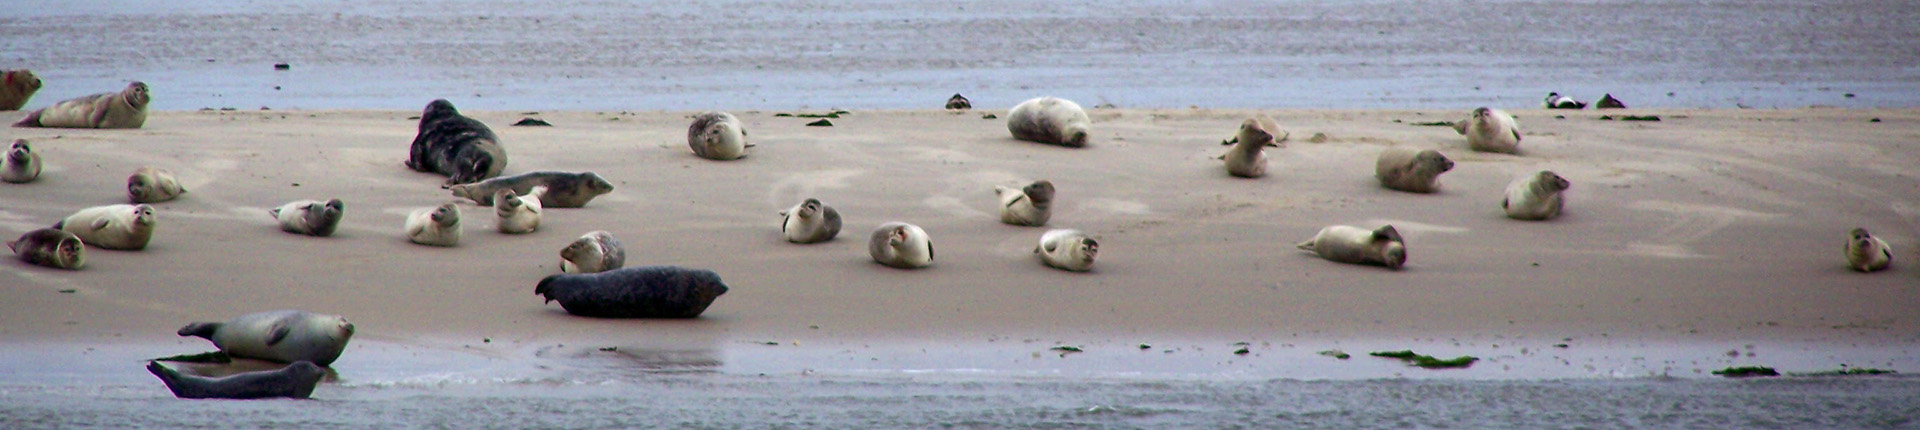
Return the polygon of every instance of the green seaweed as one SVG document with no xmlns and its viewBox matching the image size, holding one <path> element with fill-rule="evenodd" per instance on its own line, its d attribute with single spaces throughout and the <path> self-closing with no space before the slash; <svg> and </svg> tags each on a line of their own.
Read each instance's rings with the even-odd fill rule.
<svg viewBox="0 0 1920 430">
<path fill-rule="evenodd" d="M 1245 355 L 1250 353 L 1249 347 L 1241 347 L 1233 352 L 1236 355 Z"/>
<path fill-rule="evenodd" d="M 1319 355 L 1331 357 L 1338 359 L 1345 360 L 1350 359 L 1352 355 L 1336 349 L 1334 350 L 1327 350 L 1318 352 Z"/>
<path fill-rule="evenodd" d="M 1455 125 L 1455 122 L 1441 121 L 1433 121 L 1429 122 L 1418 122 L 1410 123 L 1410 125 L 1417 126 L 1443 126 L 1450 127 Z"/>
<path fill-rule="evenodd" d="M 828 120 L 826 119 L 821 119 L 816 121 L 805 124 L 806 126 L 817 127 L 830 127 L 834 125 Z"/>
<path fill-rule="evenodd" d="M 982 119 L 997 119 L 997 115 L 990 113 L 986 113 L 988 114 L 983 114 Z"/>
<path fill-rule="evenodd" d="M 1455 368 L 1464 368 L 1479 360 L 1476 356 L 1462 356 L 1451 359 L 1440 359 L 1427 355 L 1416 354 L 1410 350 L 1402 350 L 1400 351 L 1383 351 L 1370 353 L 1372 356 L 1405 360 L 1410 364 L 1417 367 L 1432 369 Z"/>
<path fill-rule="evenodd" d="M 1151 344 L 1143 343 L 1139 345 L 1139 349 L 1145 350 L 1150 349 L 1152 348 Z"/>
<path fill-rule="evenodd" d="M 1084 352 L 1081 348 L 1074 346 L 1061 345 L 1050 348 L 1050 350 L 1064 352 Z"/>
<path fill-rule="evenodd" d="M 1609 120 L 1630 121 L 1636 121 L 1655 122 L 1662 121 L 1660 117 L 1656 115 L 1637 116 L 1629 115 L 1624 115 L 1616 118 L 1616 117 L 1609 115 L 1604 115 L 1597 118 L 1600 120 Z"/>
<path fill-rule="evenodd" d="M 1725 369 L 1713 371 L 1712 374 L 1719 375 L 1730 378 L 1738 378 L 1762 376 L 1768 377 L 1781 376 L 1776 370 L 1770 367 L 1760 366 L 1745 366 L 1741 367 L 1729 367 Z"/>
<path fill-rule="evenodd" d="M 798 114 L 788 113 L 776 113 L 774 117 L 818 118 L 827 118 L 838 119 L 843 114 L 850 114 L 850 112 L 842 110 L 838 110 L 823 114 L 800 113 Z"/>
<path fill-rule="evenodd" d="M 208 352 L 195 354 L 185 354 L 152 359 L 149 361 L 168 361 L 181 362 L 204 363 L 230 363 L 233 359 L 222 351 L 212 351 Z"/>
<path fill-rule="evenodd" d="M 1868 368 L 1855 368 L 1843 366 L 1841 369 L 1835 370 L 1801 373 L 1793 373 L 1794 376 L 1845 376 L 1868 375 L 1897 374 L 1897 372 L 1892 370 Z"/>
</svg>

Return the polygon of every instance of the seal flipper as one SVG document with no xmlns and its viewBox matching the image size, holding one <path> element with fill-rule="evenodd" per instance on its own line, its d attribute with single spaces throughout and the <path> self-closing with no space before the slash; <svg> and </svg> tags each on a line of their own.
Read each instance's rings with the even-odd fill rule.
<svg viewBox="0 0 1920 430">
<path fill-rule="evenodd" d="M 93 221 L 90 225 L 90 230 L 99 230 L 104 228 L 108 226 L 109 220 L 102 218 Z"/>
<path fill-rule="evenodd" d="M 291 330 L 283 320 L 274 323 L 271 327 L 271 331 L 265 343 L 268 347 L 272 347 L 287 337 Z"/>
<path fill-rule="evenodd" d="M 551 284 L 562 275 L 550 275 L 550 276 L 543 278 L 537 285 L 533 294 L 544 296 L 545 300 L 542 304 L 550 303 L 554 300 L 551 294 L 553 292 Z"/>
<path fill-rule="evenodd" d="M 1509 207 L 1509 199 L 1507 199 L 1503 198 L 1501 205 L 1502 209 L 1508 209 Z"/>
<path fill-rule="evenodd" d="M 1375 239 L 1381 239 L 1395 241 L 1403 241 L 1402 237 L 1392 225 L 1386 225 L 1378 229 L 1374 230 L 1373 234 Z"/>
<path fill-rule="evenodd" d="M 1456 132 L 1462 135 L 1466 134 L 1467 127 L 1469 123 L 1468 120 L 1462 120 L 1453 124 L 1452 127 Z"/>
<path fill-rule="evenodd" d="M 1315 239 L 1310 239 L 1299 243 L 1295 246 L 1299 249 L 1312 252 L 1315 251 Z"/>
<path fill-rule="evenodd" d="M 267 210 L 272 218 L 278 219 L 279 215 L 281 211 L 280 208 L 274 208 Z"/>
<path fill-rule="evenodd" d="M 216 331 L 221 327 L 223 323 L 215 322 L 196 322 L 189 324 L 178 330 L 177 334 L 182 337 L 189 336 L 201 337 L 211 340 Z"/>
</svg>

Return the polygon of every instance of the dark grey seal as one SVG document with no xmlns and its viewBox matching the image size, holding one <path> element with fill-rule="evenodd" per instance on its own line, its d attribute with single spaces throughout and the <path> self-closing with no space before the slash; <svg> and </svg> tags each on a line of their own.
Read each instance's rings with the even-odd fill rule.
<svg viewBox="0 0 1920 430">
<path fill-rule="evenodd" d="M 568 313 L 580 316 L 603 318 L 696 318 L 717 298 L 729 290 L 717 274 L 709 270 L 691 269 L 674 266 L 647 266 L 625 268 L 589 274 L 558 274 L 549 276 L 539 281 L 534 293 L 545 297 L 547 302 L 558 301 Z"/>
<path fill-rule="evenodd" d="M 307 399 L 327 373 L 320 366 L 308 361 L 298 361 L 278 370 L 246 372 L 224 377 L 213 378 L 184 374 L 152 360 L 146 368 L 160 379 L 177 397 L 191 399 L 238 399 L 284 398 Z"/>
<path fill-rule="evenodd" d="M 579 208 L 598 196 L 610 193 L 615 187 L 609 182 L 592 171 L 575 173 L 552 171 L 535 171 L 512 176 L 497 177 L 470 184 L 455 185 L 448 188 L 453 196 L 472 200 L 482 206 L 493 206 L 493 195 L 502 190 L 512 190 L 518 195 L 532 195 L 535 187 L 546 186 L 545 192 L 539 194 L 542 207 Z"/>
<path fill-rule="evenodd" d="M 413 170 L 450 176 L 445 186 L 474 182 L 498 176 L 508 164 L 507 156 L 496 135 L 484 124 L 477 120 L 461 115 L 451 103 L 444 99 L 436 99 L 428 104 L 420 118 L 418 133 L 410 148 L 410 157 L 405 164 Z"/>
</svg>

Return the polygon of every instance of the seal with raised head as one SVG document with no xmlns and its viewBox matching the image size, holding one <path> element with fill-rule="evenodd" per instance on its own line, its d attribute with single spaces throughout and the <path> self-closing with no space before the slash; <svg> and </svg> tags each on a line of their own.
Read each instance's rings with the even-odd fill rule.
<svg viewBox="0 0 1920 430">
<path fill-rule="evenodd" d="M 42 169 L 42 164 L 39 155 L 25 139 L 16 139 L 9 148 L 3 160 L 0 160 L 0 181 L 11 183 L 26 183 L 36 180 Z"/>
<path fill-rule="evenodd" d="M 707 270 L 682 268 L 677 266 L 648 266 L 626 268 L 586 274 L 559 274 L 547 276 L 537 284 L 534 293 L 543 296 L 546 302 L 558 301 L 568 313 L 579 316 L 603 318 L 693 318 L 701 314 L 720 296 L 730 289 L 715 272 Z"/>
<path fill-rule="evenodd" d="M 706 112 L 696 115 L 688 130 L 688 143 L 694 153 L 703 158 L 718 160 L 731 160 L 744 157 L 746 148 L 750 146 L 747 141 L 747 132 L 736 117 L 727 112 Z"/>
<path fill-rule="evenodd" d="M 128 195 L 132 203 L 152 203 L 170 201 L 187 192 L 172 172 L 168 170 L 150 167 L 141 167 L 128 177 L 127 184 Z"/>
<path fill-rule="evenodd" d="M 160 378 L 176 397 L 187 399 L 247 399 L 284 398 L 307 399 L 327 373 L 324 368 L 310 361 L 297 361 L 280 369 L 247 372 L 216 378 L 182 373 L 156 361 L 150 361 L 147 368 L 151 373 Z"/>
<path fill-rule="evenodd" d="M 511 234 L 519 234 L 530 233 L 537 229 L 542 219 L 542 204 L 537 196 L 547 190 L 543 187 L 536 187 L 532 195 L 521 196 L 509 189 L 500 190 L 494 199 L 496 203 L 495 212 L 498 218 L 497 229 L 500 233 Z"/>
<path fill-rule="evenodd" d="M 157 222 L 157 217 L 152 206 L 144 204 L 135 205 L 116 204 L 85 208 L 61 220 L 52 227 L 68 232 L 80 238 L 86 244 L 106 249 L 127 250 L 140 250 L 148 246 Z"/>
<path fill-rule="evenodd" d="M 1849 238 L 1844 248 L 1849 267 L 1860 272 L 1871 272 L 1881 270 L 1889 267 L 1893 253 L 1888 245 L 1882 240 L 1869 234 L 1865 228 L 1854 228 L 1849 233 Z"/>
<path fill-rule="evenodd" d="M 562 273 L 596 273 L 621 268 L 624 263 L 624 249 L 622 243 L 608 231 L 592 231 L 575 240 L 560 251 Z"/>
<path fill-rule="evenodd" d="M 1072 147 L 1082 147 L 1087 145 L 1090 120 L 1083 108 L 1071 101 L 1054 97 L 1039 97 L 1022 102 L 1010 110 L 1007 116 L 1007 127 L 1015 139 L 1052 144 Z"/>
<path fill-rule="evenodd" d="M 870 238 L 869 249 L 871 257 L 878 263 L 892 267 L 906 269 L 916 269 L 931 266 L 934 261 L 934 252 L 930 238 L 926 232 L 916 225 L 900 222 L 888 222 L 875 229 Z"/>
<path fill-rule="evenodd" d="M 973 108 L 969 100 L 958 93 L 956 93 L 945 103 L 945 109 L 950 110 L 967 110 Z"/>
<path fill-rule="evenodd" d="M 1476 151 L 1506 153 L 1515 154 L 1522 139 L 1521 134 L 1513 117 L 1504 111 L 1487 107 L 1475 108 L 1469 118 L 1458 122 L 1452 127 L 1459 133 L 1467 137 L 1468 147 Z"/>
<path fill-rule="evenodd" d="M 129 128 L 141 128 L 146 118 L 150 95 L 148 85 L 135 80 L 120 92 L 95 94 L 62 101 L 51 106 L 33 111 L 13 126 L 20 127 L 93 128 L 104 129 Z"/>
<path fill-rule="evenodd" d="M 449 247 L 457 246 L 461 237 L 460 210 L 454 203 L 445 203 L 436 207 L 419 209 L 412 212 L 405 223 L 405 229 L 408 240 L 423 245 Z"/>
<path fill-rule="evenodd" d="M 1501 205 L 1508 217 L 1521 220 L 1547 220 L 1558 216 L 1564 206 L 1563 191 L 1570 187 L 1571 182 L 1551 171 L 1544 170 L 1517 178 L 1507 188 Z"/>
<path fill-rule="evenodd" d="M 507 165 L 508 157 L 498 138 L 484 123 L 463 115 L 446 99 L 436 99 L 429 103 L 421 115 L 417 135 L 410 147 L 410 156 L 405 165 L 413 170 L 450 176 L 443 186 L 476 182 L 500 175 Z"/>
<path fill-rule="evenodd" d="M 995 186 L 995 193 L 998 199 L 1000 208 L 1000 218 L 1003 223 L 1022 226 L 1044 226 L 1050 219 L 1052 202 L 1055 196 L 1055 187 L 1049 180 L 1039 180 L 1020 188 L 1015 188 L 1004 186 Z"/>
<path fill-rule="evenodd" d="M 193 322 L 176 331 L 179 336 L 192 336 L 208 339 L 222 352 L 230 356 L 288 363 L 300 361 L 310 361 L 321 366 L 328 366 L 340 356 L 355 331 L 354 325 L 339 315 L 321 314 L 297 310 L 277 310 L 246 314 L 221 322 Z"/>
<path fill-rule="evenodd" d="M 1334 225 L 1322 229 L 1312 238 L 1297 245 L 1300 249 L 1312 252 L 1327 260 L 1352 264 L 1376 265 L 1396 269 L 1402 267 L 1406 260 L 1405 246 L 1402 237 L 1391 224 L 1372 230 L 1343 225 Z"/>
<path fill-rule="evenodd" d="M 43 228 L 28 232 L 15 241 L 5 243 L 20 260 L 34 264 L 49 267 L 72 270 L 81 269 L 85 264 L 84 242 L 77 236 L 65 231 L 51 228 Z"/>
<path fill-rule="evenodd" d="M 1098 253 L 1099 246 L 1097 241 L 1079 230 L 1065 229 L 1055 229 L 1043 234 L 1034 252 L 1045 265 L 1064 270 L 1079 272 L 1090 271 Z"/>
<path fill-rule="evenodd" d="M 784 217 L 782 224 L 782 234 L 789 242 L 805 244 L 821 242 L 833 239 L 842 228 L 842 219 L 835 209 L 814 198 L 809 198 L 780 214 Z"/>
<path fill-rule="evenodd" d="M 1543 101 L 1545 108 L 1550 109 L 1558 109 L 1577 110 L 1582 109 L 1587 106 L 1587 103 L 1578 101 L 1570 97 L 1562 95 L 1556 92 L 1550 92 Z"/>
<path fill-rule="evenodd" d="M 31 97 L 42 85 L 41 80 L 28 69 L 0 71 L 0 111 L 11 111 L 18 110 L 25 105 Z"/>
<path fill-rule="evenodd" d="M 470 199 L 482 206 L 493 206 L 493 195 L 502 190 L 511 190 L 520 195 L 532 195 L 534 187 L 545 186 L 547 191 L 539 194 L 542 207 L 579 208 L 598 196 L 609 193 L 615 188 L 610 182 L 591 171 L 575 173 L 552 171 L 536 171 L 510 176 L 501 176 L 470 184 L 452 185 L 449 189 L 455 197 Z"/>
<path fill-rule="evenodd" d="M 338 198 L 325 201 L 311 200 L 294 201 L 268 211 L 270 216 L 277 220 L 281 229 L 287 232 L 322 237 L 331 235 L 337 228 L 344 215 L 344 202 Z"/>
<path fill-rule="evenodd" d="M 1259 119 L 1250 118 L 1243 121 L 1233 141 L 1233 147 L 1223 156 L 1227 172 L 1232 176 L 1248 178 L 1257 178 L 1265 175 L 1267 166 L 1267 158 L 1264 154 L 1264 148 L 1275 143 L 1275 137 Z"/>
<path fill-rule="evenodd" d="M 1402 147 L 1391 147 L 1382 152 L 1376 162 L 1376 177 L 1385 188 L 1417 193 L 1431 193 L 1437 191 L 1439 187 L 1438 177 L 1453 168 L 1455 163 L 1435 149 L 1419 150 Z"/>
<path fill-rule="evenodd" d="M 1595 104 L 1596 109 L 1621 109 L 1626 108 L 1623 102 L 1613 96 L 1609 93 L 1605 93 Z"/>
</svg>

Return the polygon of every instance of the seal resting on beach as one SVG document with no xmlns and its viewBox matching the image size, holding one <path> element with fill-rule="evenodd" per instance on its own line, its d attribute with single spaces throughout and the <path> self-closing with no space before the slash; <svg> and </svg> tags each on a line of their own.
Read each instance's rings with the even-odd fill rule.
<svg viewBox="0 0 1920 430">
<path fill-rule="evenodd" d="M 310 361 L 321 366 L 328 366 L 340 356 L 355 330 L 354 325 L 341 316 L 315 313 L 297 310 L 277 310 L 246 314 L 221 322 L 191 322 L 177 331 L 178 336 L 192 336 L 208 339 L 221 351 L 229 356 L 287 363 L 302 361 Z"/>
<path fill-rule="evenodd" d="M 1623 102 L 1607 93 L 1595 103 L 1596 109 L 1621 109 L 1626 108 Z"/>
<path fill-rule="evenodd" d="M 690 269 L 674 266 L 649 266 L 625 268 L 588 274 L 557 274 L 541 279 L 533 293 L 543 296 L 546 302 L 558 301 L 568 313 L 579 316 L 602 318 L 693 318 L 705 311 L 714 300 L 729 290 L 716 273 L 708 270 Z"/>
<path fill-rule="evenodd" d="M 344 202 L 336 198 L 324 202 L 316 200 L 302 200 L 291 202 L 268 211 L 269 215 L 276 219 L 283 231 L 320 237 L 329 236 L 333 233 L 344 216 Z"/>
<path fill-rule="evenodd" d="M 808 198 L 799 204 L 780 213 L 784 218 L 782 224 L 782 234 L 789 242 L 805 244 L 821 242 L 833 239 L 841 229 L 842 225 L 841 217 L 835 209 L 814 198 Z"/>
<path fill-rule="evenodd" d="M 141 167 L 128 177 L 127 184 L 128 196 L 132 203 L 150 203 L 170 201 L 187 192 L 172 172 L 168 170 L 150 167 Z"/>
<path fill-rule="evenodd" d="M 1550 92 L 1543 101 L 1546 109 L 1560 109 L 1577 110 L 1582 109 L 1587 106 L 1587 103 L 1578 101 L 1570 97 L 1565 96 L 1555 92 Z"/>
<path fill-rule="evenodd" d="M 40 79 L 30 71 L 25 69 L 0 71 L 0 111 L 13 111 L 22 108 L 35 92 L 43 86 Z"/>
<path fill-rule="evenodd" d="M 11 183 L 26 183 L 36 180 L 42 169 L 42 164 L 39 155 L 25 139 L 16 139 L 11 145 L 2 161 L 0 159 L 0 181 Z"/>
<path fill-rule="evenodd" d="M 1039 97 L 1022 102 L 1010 110 L 1007 116 L 1007 127 L 1015 139 L 1052 144 L 1072 147 L 1082 147 L 1087 144 L 1090 119 L 1083 109 L 1074 102 L 1054 97 Z"/>
<path fill-rule="evenodd" d="M 543 185 L 547 191 L 538 194 L 543 207 L 578 208 L 597 197 L 611 192 L 615 188 L 610 182 L 591 171 L 575 173 L 554 171 L 536 171 L 510 176 L 501 176 L 470 184 L 452 185 L 449 189 L 453 196 L 472 200 L 482 206 L 493 206 L 493 195 L 502 190 L 511 190 L 521 196 L 536 194 L 532 190 Z"/>
<path fill-rule="evenodd" d="M 1232 176 L 1248 178 L 1257 178 L 1265 175 L 1268 162 L 1264 152 L 1265 147 L 1275 144 L 1276 139 L 1269 128 L 1271 124 L 1263 124 L 1261 120 L 1250 118 L 1243 121 L 1233 141 L 1233 147 L 1223 156 L 1227 172 Z"/>
<path fill-rule="evenodd" d="M 1090 271 L 1097 257 L 1099 245 L 1097 241 L 1079 230 L 1065 229 L 1055 229 L 1043 234 L 1034 252 L 1044 265 L 1064 270 L 1078 272 Z"/>
<path fill-rule="evenodd" d="M 1392 225 L 1387 225 L 1371 231 L 1357 227 L 1342 225 L 1334 225 L 1322 229 L 1313 238 L 1298 244 L 1297 248 L 1314 253 L 1327 260 L 1344 263 L 1382 266 L 1394 269 L 1402 267 L 1406 259 L 1404 240 Z"/>
<path fill-rule="evenodd" d="M 624 263 L 624 247 L 609 231 L 592 231 L 575 240 L 560 251 L 562 273 L 596 273 L 621 268 Z"/>
<path fill-rule="evenodd" d="M 875 229 L 870 238 L 869 249 L 871 257 L 878 263 L 892 267 L 906 269 L 915 269 L 927 267 L 934 263 L 934 251 L 928 234 L 916 225 L 900 222 L 888 222 Z"/>
<path fill-rule="evenodd" d="M 160 378 L 176 397 L 188 399 L 245 399 L 284 398 L 307 399 L 326 374 L 325 368 L 308 361 L 297 361 L 280 369 L 247 372 L 216 378 L 184 374 L 156 361 L 150 361 L 147 368 L 151 373 Z"/>
<path fill-rule="evenodd" d="M 1551 171 L 1543 170 L 1536 173 L 1517 178 L 1507 188 L 1501 205 L 1508 217 L 1521 220 L 1548 220 L 1560 214 L 1564 204 L 1562 192 L 1570 187 L 1571 182 Z"/>
<path fill-rule="evenodd" d="M 1871 236 L 1865 228 L 1854 228 L 1849 233 L 1849 238 L 1844 248 L 1845 253 L 1850 268 L 1862 272 L 1871 272 L 1881 270 L 1889 267 L 1893 253 L 1888 245 L 1879 238 Z"/>
<path fill-rule="evenodd" d="M 1438 178 L 1441 174 L 1451 170 L 1456 164 L 1435 149 L 1419 150 L 1402 147 L 1392 147 L 1383 151 L 1376 161 L 1376 177 L 1385 188 L 1417 193 L 1431 193 L 1437 191 L 1439 187 Z"/>
<path fill-rule="evenodd" d="M 973 108 L 969 100 L 958 93 L 956 93 L 945 103 L 945 109 L 952 110 L 967 110 Z"/>
<path fill-rule="evenodd" d="M 106 129 L 129 128 L 141 128 L 146 118 L 150 95 L 148 85 L 135 81 L 119 92 L 94 94 L 63 101 L 30 113 L 13 126 L 20 127 L 93 128 Z"/>
<path fill-rule="evenodd" d="M 1475 151 L 1517 154 L 1521 139 L 1521 134 L 1513 117 L 1504 111 L 1487 107 L 1475 108 L 1469 118 L 1456 123 L 1453 127 L 1457 132 L 1467 137 L 1468 146 Z"/>
<path fill-rule="evenodd" d="M 70 270 L 77 270 L 83 267 L 86 261 L 83 241 L 78 237 L 66 231 L 48 228 L 29 231 L 16 240 L 5 243 L 20 260 L 37 265 Z"/>
<path fill-rule="evenodd" d="M 85 208 L 61 220 L 52 227 L 68 232 L 80 238 L 85 244 L 107 249 L 126 250 L 142 250 L 150 242 L 157 220 L 153 207 L 145 204 L 134 205 L 117 204 Z"/>
<path fill-rule="evenodd" d="M 457 205 L 450 203 L 445 203 L 440 206 L 415 210 L 408 217 L 405 224 L 406 235 L 409 241 L 423 245 L 449 247 L 457 246 L 461 236 L 460 211 Z"/>
<path fill-rule="evenodd" d="M 428 104 L 421 115 L 418 132 L 410 147 L 410 156 L 405 165 L 413 170 L 450 176 L 443 187 L 480 181 L 500 175 L 507 165 L 508 157 L 497 137 L 484 123 L 463 115 L 446 99 L 436 99 Z"/>
<path fill-rule="evenodd" d="M 699 157 L 716 160 L 731 160 L 744 157 L 746 148 L 752 146 L 747 143 L 747 133 L 736 117 L 727 112 L 705 112 L 696 116 L 688 131 L 688 143 L 693 152 Z"/>
<path fill-rule="evenodd" d="M 1020 188 L 1015 188 L 1004 186 L 995 186 L 994 190 L 999 202 L 1001 219 L 1003 223 L 1022 226 L 1044 226 L 1050 219 L 1050 208 L 1055 196 L 1055 186 L 1048 180 L 1038 180 Z"/>
<path fill-rule="evenodd" d="M 496 203 L 495 212 L 498 218 L 497 229 L 500 233 L 511 234 L 519 234 L 530 233 L 537 229 L 542 219 L 542 206 L 538 195 L 545 191 L 545 187 L 536 187 L 532 195 L 522 196 L 509 189 L 500 190 L 494 199 Z"/>
</svg>

